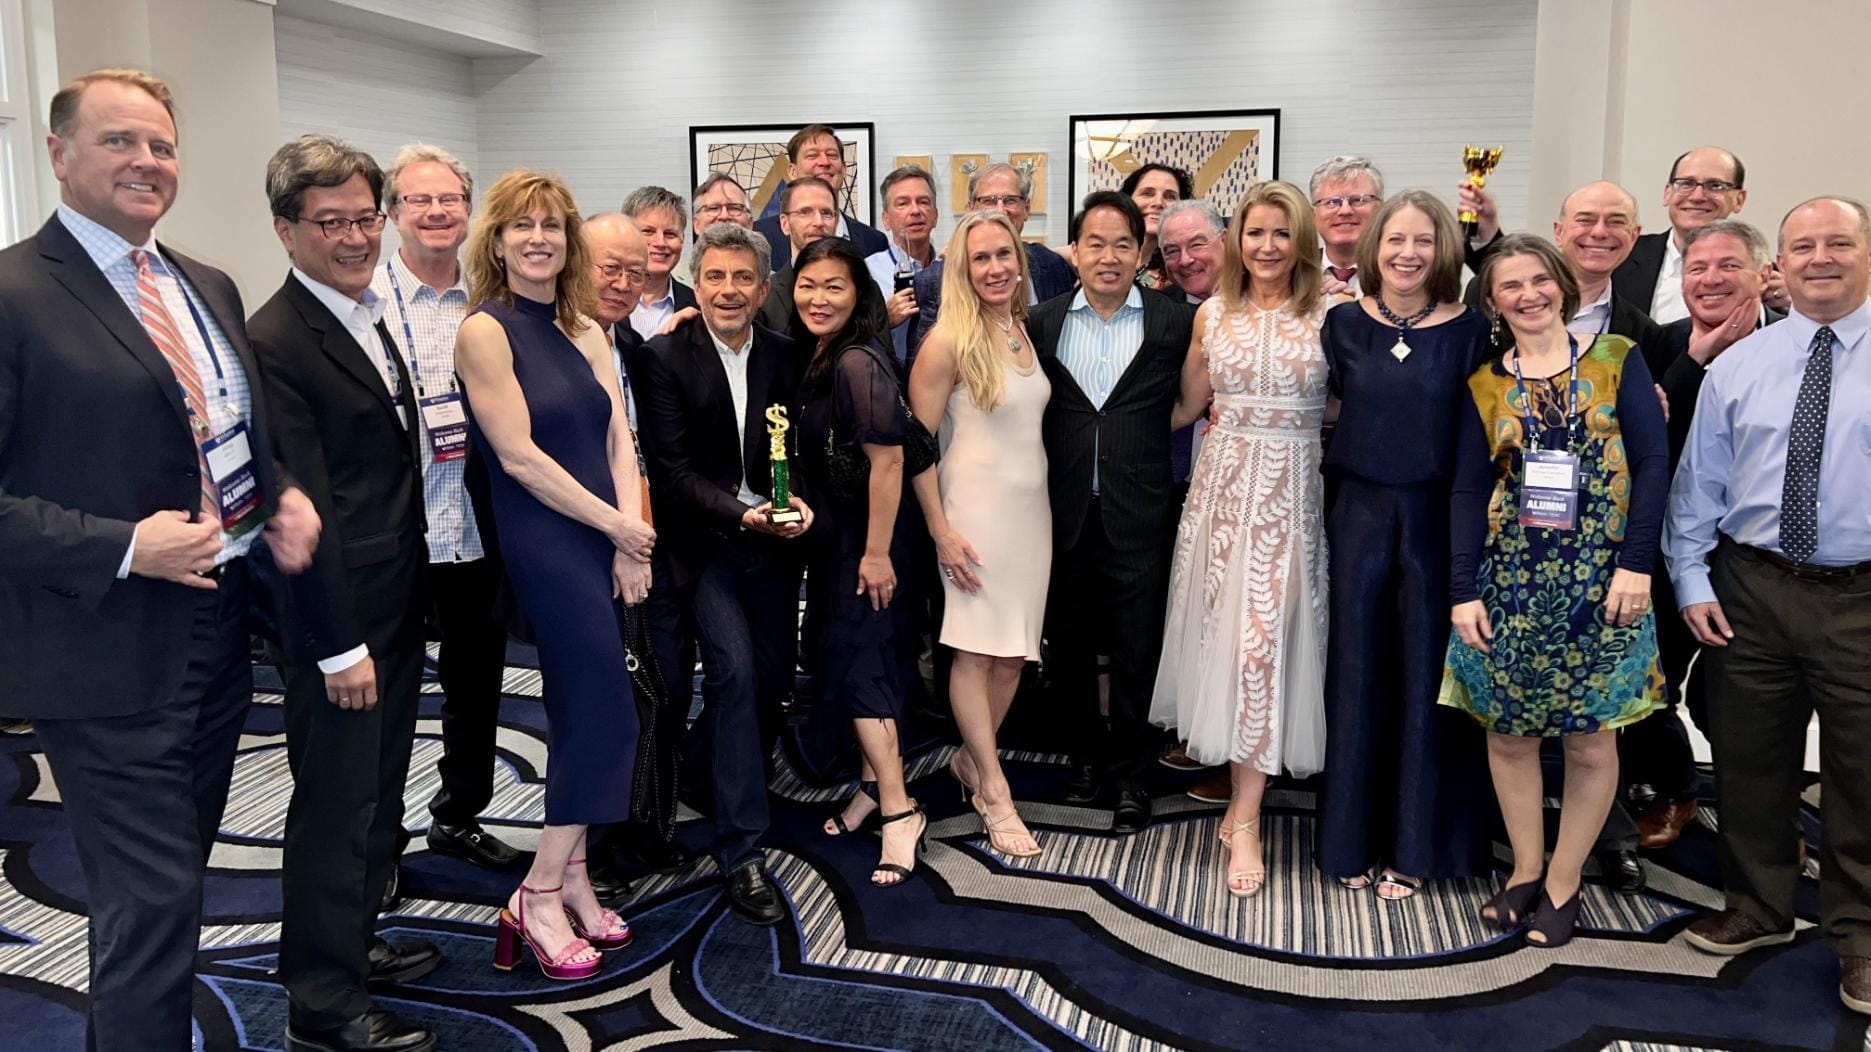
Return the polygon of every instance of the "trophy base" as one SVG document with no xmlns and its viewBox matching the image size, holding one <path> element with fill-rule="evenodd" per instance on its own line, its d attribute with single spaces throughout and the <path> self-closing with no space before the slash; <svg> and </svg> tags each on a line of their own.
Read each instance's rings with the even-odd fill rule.
<svg viewBox="0 0 1871 1052">
<path fill-rule="evenodd" d="M 770 523 L 777 525 L 797 524 L 804 521 L 804 514 L 797 508 L 778 509 L 770 507 L 766 511 L 766 515 Z"/>
</svg>

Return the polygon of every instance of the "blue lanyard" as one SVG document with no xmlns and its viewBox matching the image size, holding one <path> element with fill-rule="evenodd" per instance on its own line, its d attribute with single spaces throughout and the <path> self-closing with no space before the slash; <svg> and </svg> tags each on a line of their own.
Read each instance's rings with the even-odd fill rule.
<svg viewBox="0 0 1871 1052">
<path fill-rule="evenodd" d="M 1526 437 L 1535 451 L 1539 451 L 1541 430 L 1534 412 L 1532 399 L 1522 374 L 1519 351 L 1517 347 L 1511 358 L 1518 391 L 1522 402 L 1526 426 Z M 1579 358 L 1577 338 L 1568 333 L 1570 360 L 1568 372 L 1568 395 L 1565 415 L 1569 453 L 1574 443 L 1574 415 L 1578 400 L 1577 366 Z"/>
<path fill-rule="evenodd" d="M 394 273 L 392 262 L 386 261 L 384 265 L 386 274 L 392 289 L 401 325 L 405 335 L 405 353 L 418 399 L 426 398 L 426 394 L 421 376 L 419 358 L 405 302 L 400 289 L 400 284 Z M 455 390 L 455 381 L 451 373 L 449 384 L 451 392 Z"/>
<path fill-rule="evenodd" d="M 219 397 L 224 404 L 231 402 L 228 384 L 216 351 L 214 342 L 195 304 L 186 287 L 178 278 L 177 283 L 213 368 L 218 387 Z"/>
</svg>

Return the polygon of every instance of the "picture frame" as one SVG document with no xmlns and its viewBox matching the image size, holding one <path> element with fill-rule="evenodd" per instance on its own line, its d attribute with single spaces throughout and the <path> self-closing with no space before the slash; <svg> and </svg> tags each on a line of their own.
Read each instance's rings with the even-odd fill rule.
<svg viewBox="0 0 1871 1052">
<path fill-rule="evenodd" d="M 786 142 L 809 121 L 792 124 L 690 125 L 691 187 L 698 185 L 707 174 L 716 171 L 728 172 L 748 190 L 751 208 L 756 219 L 776 214 L 787 168 Z M 845 152 L 846 168 L 845 184 L 837 189 L 839 210 L 873 226 L 876 222 L 874 183 L 884 174 L 876 169 L 873 122 L 824 122 L 836 130 Z"/>
<path fill-rule="evenodd" d="M 1251 184 L 1278 177 L 1280 109 L 1256 109 L 1072 115 L 1069 120 L 1071 163 L 1068 185 L 1071 209 L 1075 211 L 1084 195 L 1096 190 L 1119 189 L 1124 177 L 1144 163 L 1167 163 L 1189 172 L 1197 195 L 1208 198 L 1224 216 L 1230 215 Z"/>
</svg>

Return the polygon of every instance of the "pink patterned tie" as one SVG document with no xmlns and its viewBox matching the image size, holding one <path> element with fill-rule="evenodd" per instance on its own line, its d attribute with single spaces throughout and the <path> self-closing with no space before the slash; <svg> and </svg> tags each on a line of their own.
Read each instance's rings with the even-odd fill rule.
<svg viewBox="0 0 1871 1052">
<path fill-rule="evenodd" d="M 182 390 L 192 418 L 191 436 L 196 446 L 199 461 L 203 516 L 211 521 L 220 522 L 219 496 L 201 445 L 211 425 L 200 377 L 192 358 L 159 291 L 145 250 L 137 249 L 131 254 L 137 270 L 136 284 L 142 323 L 147 333 L 170 367 Z"/>
</svg>

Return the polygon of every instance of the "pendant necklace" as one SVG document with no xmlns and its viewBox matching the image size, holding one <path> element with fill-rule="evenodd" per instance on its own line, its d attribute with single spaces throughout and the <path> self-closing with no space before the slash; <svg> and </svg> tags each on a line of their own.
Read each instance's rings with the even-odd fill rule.
<svg viewBox="0 0 1871 1052">
<path fill-rule="evenodd" d="M 1397 341 L 1390 351 L 1391 355 L 1399 362 L 1404 361 L 1412 351 L 1406 339 L 1408 330 L 1413 326 L 1433 313 L 1437 305 L 1433 299 L 1415 314 L 1407 318 L 1398 315 L 1388 308 L 1380 293 L 1373 295 L 1373 300 L 1380 315 L 1390 324 L 1398 329 Z"/>
<path fill-rule="evenodd" d="M 1013 322 L 1011 317 L 1004 323 L 997 317 L 990 315 L 992 319 L 1005 335 L 1008 351 L 1017 359 L 1023 346 L 1019 338 L 1013 334 Z"/>
</svg>

